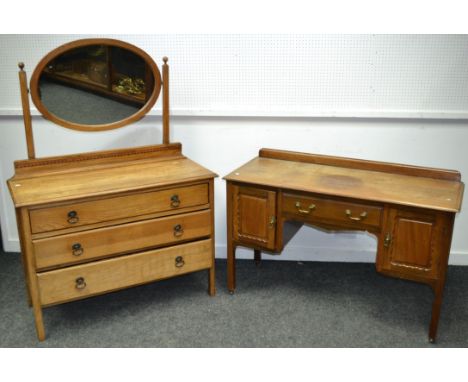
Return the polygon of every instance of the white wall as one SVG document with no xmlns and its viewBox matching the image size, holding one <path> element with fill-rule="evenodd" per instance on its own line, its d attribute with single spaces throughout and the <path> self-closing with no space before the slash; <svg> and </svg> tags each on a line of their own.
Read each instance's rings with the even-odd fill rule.
<svg viewBox="0 0 468 382">
<path fill-rule="evenodd" d="M 109 37 L 120 38 L 143 48 L 159 63 L 162 56 L 169 55 L 171 68 L 171 106 L 174 116 L 172 120 L 172 141 L 181 141 L 186 155 L 222 176 L 254 157 L 261 147 L 265 147 L 454 169 L 468 175 L 468 121 L 454 119 L 468 112 L 468 35 L 438 35 L 324 36 L 202 35 L 122 35 Z M 20 101 L 16 62 L 25 61 L 29 76 L 39 60 L 50 50 L 65 42 L 85 36 L 61 35 L 0 35 L 0 159 L 0 220 L 4 245 L 8 251 L 20 251 L 13 206 L 5 181 L 13 175 L 13 160 L 26 158 L 26 148 L 20 108 Z M 109 132 L 87 133 L 68 130 L 45 121 L 39 115 L 33 118 L 37 156 L 46 156 L 159 143 L 161 121 L 157 115 L 161 104 L 159 100 L 151 115 L 135 125 Z M 376 239 L 364 233 L 327 234 L 305 226 L 290 243 L 279 259 L 373 261 L 376 249 Z M 301 115 L 294 102 L 296 95 L 302 100 L 348 100 L 345 108 L 360 109 L 370 108 L 368 92 L 379 90 L 381 106 L 404 107 L 411 96 L 423 103 L 415 108 L 426 105 L 434 113 L 416 115 L 445 115 L 449 112 L 451 120 L 309 118 L 277 117 L 281 115 Z M 451 264 L 468 264 L 468 212 L 463 210 L 456 218 Z M 218 257 L 225 257 L 225 183 L 219 178 L 216 182 L 216 240 Z M 246 101 L 249 110 L 223 110 L 218 101 L 228 99 L 233 103 Z M 308 110 L 309 115 L 320 115 L 321 108 Z M 270 118 L 252 117 L 266 111 Z M 206 117 L 215 113 L 232 117 Z M 283 85 L 284 80 L 290 85 L 286 90 Z M 240 256 L 252 255 L 242 250 Z M 377 65 L 379 69 L 370 69 L 369 65 Z M 240 113 L 251 117 L 234 117 Z M 386 116 L 403 114 L 387 112 Z M 433 109 L 443 107 L 444 113 Z M 304 56 L 310 57 L 304 66 Z"/>
<path fill-rule="evenodd" d="M 424 34 L 372 35 L 340 34 L 336 35 L 206 34 L 181 35 L 159 34 L 155 35 L 116 35 L 108 36 L 133 43 L 144 50 L 160 65 L 162 56 L 168 56 L 171 70 L 171 107 L 174 114 L 181 115 L 229 116 L 398 117 L 468 118 L 468 35 L 436 35 Z M 44 54 L 66 42 L 89 36 L 59 35 L 0 35 L 0 84 L 0 113 L 7 113 L 20 107 L 17 77 L 17 61 L 23 61 L 30 74 Z"/>
<path fill-rule="evenodd" d="M 459 170 L 462 174 L 468 174 L 468 121 L 347 119 L 249 118 L 173 117 L 172 121 L 171 140 L 182 142 L 185 155 L 223 176 L 258 154 L 260 147 L 266 147 L 332 155 L 345 156 Z M 160 116 L 150 116 L 135 125 L 108 132 L 87 133 L 68 130 L 45 121 L 40 117 L 33 117 L 37 156 L 45 156 L 112 148 L 135 146 L 160 142 Z M 377 242 L 373 237 L 364 233 L 324 233 L 309 227 L 303 227 L 278 259 L 360 261 L 374 261 Z M 25 140 L 21 116 L 0 117 L 0 214 L 4 245 L 7 251 L 19 251 L 19 247 L 14 212 L 5 181 L 13 175 L 13 160 L 26 158 Z M 465 208 L 456 219 L 450 264 L 468 264 L 468 212 Z M 225 182 L 218 178 L 215 185 L 216 233 L 216 257 L 225 257 L 226 232 L 225 217 Z M 239 257 L 251 256 L 250 252 L 240 250 Z"/>
</svg>

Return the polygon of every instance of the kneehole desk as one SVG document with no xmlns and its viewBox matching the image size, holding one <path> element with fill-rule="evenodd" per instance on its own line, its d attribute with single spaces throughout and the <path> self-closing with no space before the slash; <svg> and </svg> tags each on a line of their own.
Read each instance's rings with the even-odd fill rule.
<svg viewBox="0 0 468 382">
<path fill-rule="evenodd" d="M 253 247 L 255 260 L 260 262 L 262 250 L 281 252 L 288 241 L 305 222 L 329 230 L 358 230 L 370 232 L 378 238 L 376 262 L 377 271 L 388 276 L 405 279 L 427 284 L 433 288 L 434 296 L 428 341 L 435 342 L 450 249 L 455 214 L 460 211 L 464 186 L 459 172 L 455 171 L 353 159 L 266 149 L 261 149 L 258 156 L 224 178 L 227 182 L 227 229 L 228 289 L 232 294 L 236 288 L 235 267 L 235 251 L 237 246 Z"/>
</svg>

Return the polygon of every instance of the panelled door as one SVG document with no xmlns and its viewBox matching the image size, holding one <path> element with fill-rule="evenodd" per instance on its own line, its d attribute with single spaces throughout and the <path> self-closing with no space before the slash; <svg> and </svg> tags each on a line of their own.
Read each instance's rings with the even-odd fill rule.
<svg viewBox="0 0 468 382">
<path fill-rule="evenodd" d="M 402 274 L 412 274 L 429 278 L 436 278 L 438 272 L 440 259 L 441 245 L 439 232 L 441 225 L 437 223 L 437 214 L 429 212 L 422 212 L 409 209 L 405 210 L 391 208 L 388 213 L 386 222 L 384 224 L 383 236 L 380 251 L 379 265 L 384 269 L 392 271 L 396 271 Z"/>
<path fill-rule="evenodd" d="M 276 192 L 259 188 L 252 187 L 234 186 L 233 215 L 233 236 L 236 241 L 241 242 L 258 245 L 260 247 L 273 250 L 275 249 L 276 214 Z"/>
</svg>

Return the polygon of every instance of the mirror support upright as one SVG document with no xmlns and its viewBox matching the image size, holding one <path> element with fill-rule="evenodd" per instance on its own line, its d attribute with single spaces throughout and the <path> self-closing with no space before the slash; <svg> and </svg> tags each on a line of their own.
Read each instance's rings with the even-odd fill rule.
<svg viewBox="0 0 468 382">
<path fill-rule="evenodd" d="M 35 159 L 35 151 L 33 135 L 31 119 L 29 99 L 29 92 L 27 84 L 27 76 L 24 70 L 24 63 L 20 62 L 17 66 L 21 69 L 18 74 L 19 76 L 20 87 L 22 106 L 23 113 L 23 117 L 25 129 L 26 141 L 27 145 L 28 159 Z"/>
<path fill-rule="evenodd" d="M 168 57 L 163 57 L 162 75 L 163 79 L 162 78 L 163 92 L 163 106 L 162 110 L 163 128 L 163 144 L 169 144 L 169 85 L 169 66 L 167 65 Z"/>
</svg>

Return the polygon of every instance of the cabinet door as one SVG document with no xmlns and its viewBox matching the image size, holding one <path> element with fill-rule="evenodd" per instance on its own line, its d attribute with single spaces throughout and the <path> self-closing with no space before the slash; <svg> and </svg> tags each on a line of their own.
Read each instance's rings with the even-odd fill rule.
<svg viewBox="0 0 468 382">
<path fill-rule="evenodd" d="M 235 186 L 233 199 L 233 236 L 236 241 L 242 242 L 273 250 L 275 249 L 276 208 L 276 192 L 262 189 L 247 187 Z"/>
<path fill-rule="evenodd" d="M 432 279 L 437 277 L 440 259 L 440 244 L 441 240 L 440 229 L 440 224 L 437 224 L 437 217 L 436 213 L 407 210 L 390 209 L 387 214 L 387 218 L 382 235 L 379 258 L 378 262 L 382 270 L 386 270 L 399 273 L 404 277 L 405 275 L 412 276 Z"/>
</svg>

